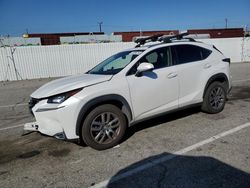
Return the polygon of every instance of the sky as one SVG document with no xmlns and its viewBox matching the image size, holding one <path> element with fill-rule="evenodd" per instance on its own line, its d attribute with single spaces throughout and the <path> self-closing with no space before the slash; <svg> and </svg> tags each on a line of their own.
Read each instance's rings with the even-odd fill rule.
<svg viewBox="0 0 250 188">
<path fill-rule="evenodd" d="M 102 31 L 109 34 L 115 31 L 158 30 L 173 30 L 171 29 L 184 30 L 198 28 L 224 28 L 226 24 L 225 18 L 228 20 L 228 27 L 244 27 L 247 25 L 250 29 L 250 0 L 170 0 L 97 0 L 7 0 L 0 0 L 0 35 L 4 35 L 19 36 L 26 32 L 31 33 L 73 32 L 92 32 L 99 31 L 98 22 L 103 22 L 102 27 Z"/>
</svg>

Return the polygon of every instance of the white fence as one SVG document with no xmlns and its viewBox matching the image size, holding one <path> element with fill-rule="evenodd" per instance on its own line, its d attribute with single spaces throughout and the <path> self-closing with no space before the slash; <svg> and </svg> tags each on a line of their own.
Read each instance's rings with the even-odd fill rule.
<svg viewBox="0 0 250 188">
<path fill-rule="evenodd" d="M 116 52 L 128 48 L 135 46 L 133 43 L 100 43 L 98 44 L 86 44 L 68 45 L 46 46 L 39 46 L 17 47 L 13 55 L 16 67 L 16 71 L 13 63 L 11 59 L 11 50 L 14 50 L 9 48 L 0 48 L 0 81 L 10 80 L 25 79 L 43 78 L 64 76 L 69 75 L 81 73 L 85 72 L 102 60 Z"/>
<path fill-rule="evenodd" d="M 230 57 L 232 62 L 241 62 L 250 61 L 250 39 L 249 37 L 247 38 L 232 38 L 214 39 L 205 39 L 199 40 L 205 43 L 211 44 L 216 46 L 225 56 Z"/>
<path fill-rule="evenodd" d="M 12 48 L 7 47 L 3 48 L 0 48 L 0 81 L 26 79 L 43 78 L 64 76 L 82 73 L 88 70 L 101 61 L 114 53 L 124 49 L 130 48 L 135 46 L 135 43 L 110 43 L 88 44 L 67 45 L 49 46 L 31 46 Z M 231 58 L 233 62 L 250 61 L 250 39 L 248 38 L 228 38 L 226 39 L 202 39 L 201 41 L 208 43 L 213 44 L 227 56 Z M 13 57 L 16 67 L 16 69 L 11 58 Z M 12 57 L 11 52 L 15 50 Z"/>
</svg>

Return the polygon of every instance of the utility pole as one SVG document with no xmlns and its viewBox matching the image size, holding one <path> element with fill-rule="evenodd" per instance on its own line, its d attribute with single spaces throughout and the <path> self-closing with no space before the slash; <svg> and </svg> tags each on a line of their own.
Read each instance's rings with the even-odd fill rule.
<svg viewBox="0 0 250 188">
<path fill-rule="evenodd" d="M 228 24 L 228 19 L 226 17 L 225 22 L 225 27 L 227 30 Z"/>
<path fill-rule="evenodd" d="M 102 32 L 102 26 L 103 22 L 98 22 L 99 27 L 99 31 Z"/>
</svg>

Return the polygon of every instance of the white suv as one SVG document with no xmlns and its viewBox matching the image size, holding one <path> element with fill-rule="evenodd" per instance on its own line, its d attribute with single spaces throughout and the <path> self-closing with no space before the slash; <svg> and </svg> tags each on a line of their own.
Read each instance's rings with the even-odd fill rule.
<svg viewBox="0 0 250 188">
<path fill-rule="evenodd" d="M 217 113 L 222 111 L 224 107 L 227 95 L 231 87 L 229 66 L 230 64 L 230 59 L 225 57 L 222 53 L 213 46 L 209 45 L 189 39 L 181 38 L 180 35 L 172 37 L 150 37 L 143 39 L 137 40 L 138 44 L 135 48 L 123 51 L 114 55 L 102 62 L 91 70 L 84 74 L 59 79 L 46 84 L 31 94 L 29 106 L 36 119 L 35 123 L 29 123 L 24 126 L 25 130 L 37 131 L 61 139 L 77 139 L 79 138 L 92 148 L 99 150 L 110 148 L 118 144 L 125 134 L 126 128 L 140 121 L 180 109 L 196 104 L 201 105 L 201 109 L 208 113 Z"/>
</svg>

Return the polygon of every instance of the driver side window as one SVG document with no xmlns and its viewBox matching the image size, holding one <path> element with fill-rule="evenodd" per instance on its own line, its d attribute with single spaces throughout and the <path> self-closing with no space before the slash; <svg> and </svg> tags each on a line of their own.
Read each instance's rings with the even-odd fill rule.
<svg viewBox="0 0 250 188">
<path fill-rule="evenodd" d="M 145 56 L 145 62 L 152 63 L 152 64 L 156 64 L 159 57 L 158 53 L 155 51 Z"/>
<path fill-rule="evenodd" d="M 128 74 L 129 75 L 135 74 L 137 70 L 137 68 L 140 64 L 141 63 L 145 62 L 150 63 L 154 65 L 154 69 L 157 69 L 167 67 L 172 65 L 171 61 L 172 63 L 171 51 L 169 47 L 163 47 L 165 48 L 160 48 L 152 51 L 147 54 L 140 59 L 130 70 Z"/>
</svg>

